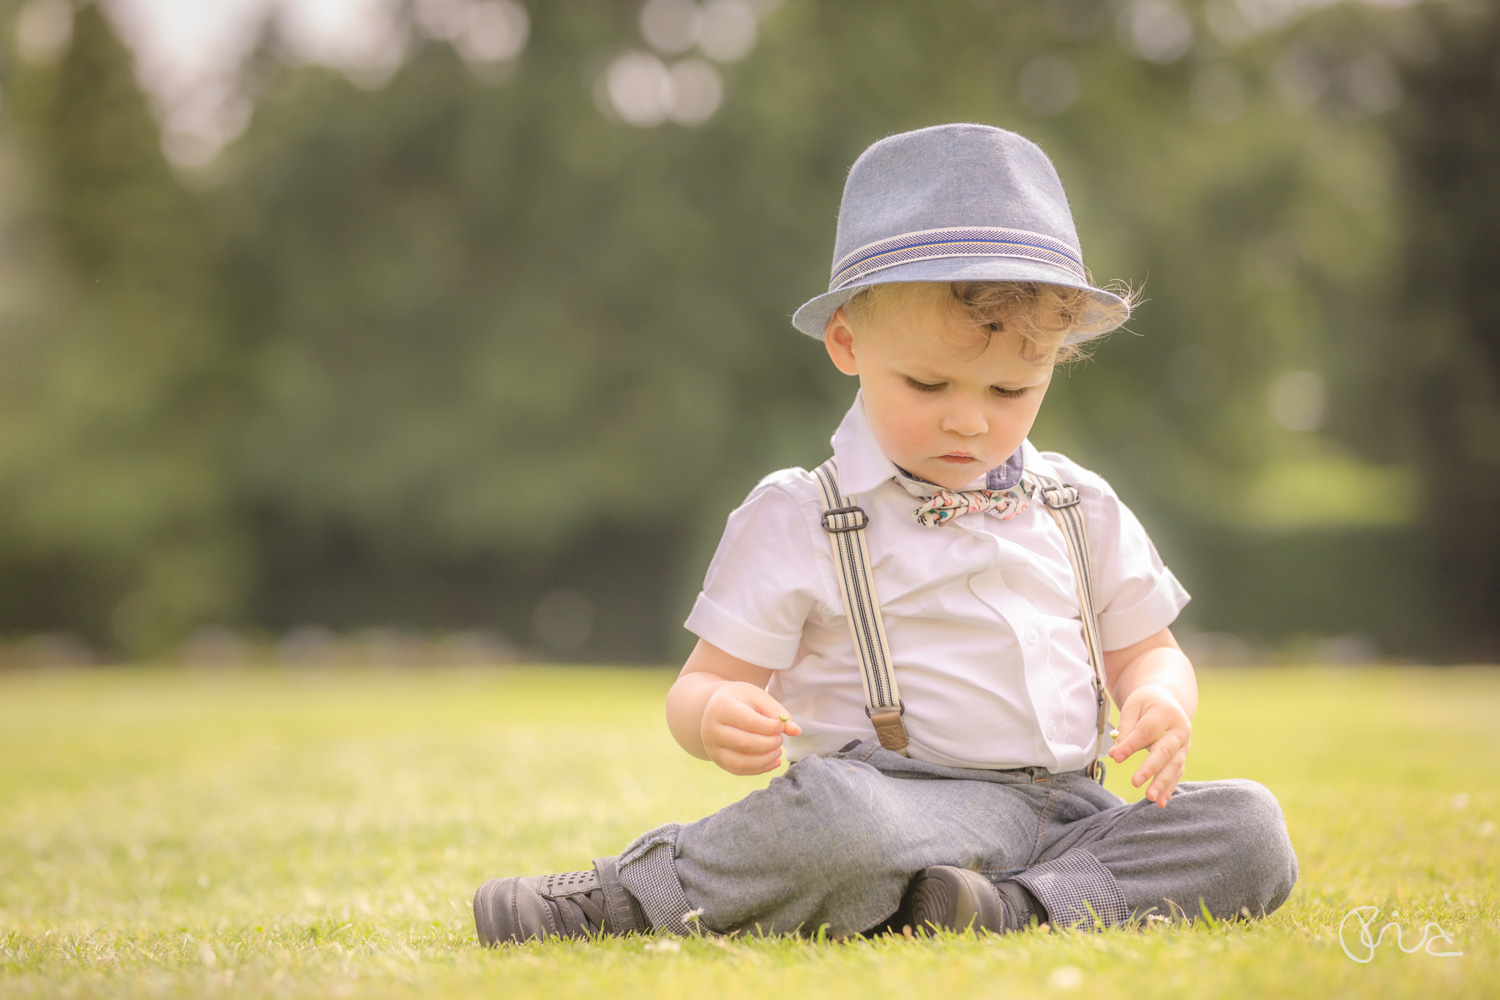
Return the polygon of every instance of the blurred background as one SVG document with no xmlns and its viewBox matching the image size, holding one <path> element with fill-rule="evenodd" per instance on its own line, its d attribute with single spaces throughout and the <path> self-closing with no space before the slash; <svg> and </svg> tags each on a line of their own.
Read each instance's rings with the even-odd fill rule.
<svg viewBox="0 0 1500 1000">
<path fill-rule="evenodd" d="M 842 178 L 859 151 L 885 134 L 944 121 L 976 120 L 1021 131 L 1049 150 L 1067 186 L 1093 275 L 1143 285 L 1146 302 L 1130 325 L 1055 383 L 1032 441 L 1067 453 L 1112 480 L 1195 597 L 1178 628 L 1203 662 L 1500 660 L 1500 12 L 1487 0 L 953 0 L 566 0 L 0 0 L 0 663 L 285 661 L 450 662 L 524 658 L 626 663 L 671 662 L 692 640 L 680 627 L 728 513 L 767 470 L 819 463 L 854 389 L 788 321 L 796 305 L 825 287 Z"/>
</svg>

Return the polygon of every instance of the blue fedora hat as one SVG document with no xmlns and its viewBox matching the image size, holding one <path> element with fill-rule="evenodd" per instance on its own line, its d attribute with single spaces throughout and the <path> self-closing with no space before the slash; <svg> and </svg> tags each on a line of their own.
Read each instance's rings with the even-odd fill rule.
<svg viewBox="0 0 1500 1000">
<path fill-rule="evenodd" d="M 1036 144 L 1013 132 L 977 124 L 946 124 L 890 136 L 869 147 L 851 167 L 841 202 L 829 290 L 801 305 L 791 320 L 797 329 L 820 340 L 834 311 L 864 287 L 890 282 L 1031 281 L 1076 288 L 1087 292 L 1093 306 L 1067 342 L 1087 340 L 1125 323 L 1131 310 L 1123 298 L 1091 284 L 1063 187 L 1050 160 Z"/>
</svg>

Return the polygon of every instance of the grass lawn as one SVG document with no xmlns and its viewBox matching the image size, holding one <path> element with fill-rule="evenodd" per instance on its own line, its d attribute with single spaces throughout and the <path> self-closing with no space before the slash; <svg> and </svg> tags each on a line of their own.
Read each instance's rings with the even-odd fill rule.
<svg viewBox="0 0 1500 1000">
<path fill-rule="evenodd" d="M 680 752 L 665 731 L 660 704 L 673 674 L 646 670 L 508 668 L 482 671 L 104 670 L 0 675 L 0 996 L 388 996 L 441 995 L 665 997 L 1094 996 L 1494 997 L 1500 994 L 1500 740 L 1500 670 L 1395 668 L 1205 671 L 1188 778 L 1253 777 L 1281 797 L 1302 875 L 1289 903 L 1264 922 L 1122 931 L 850 942 L 633 939 L 482 950 L 475 941 L 468 900 L 485 877 L 577 869 L 663 821 L 696 819 L 767 781 L 731 777 Z M 1401 953 L 1389 933 L 1368 964 L 1352 962 L 1339 945 L 1340 918 L 1360 904 L 1398 920 L 1409 948 L 1429 920 L 1439 923 L 1462 958 Z M 1114 767 L 1109 785 L 1130 800 L 1139 797 Z"/>
</svg>

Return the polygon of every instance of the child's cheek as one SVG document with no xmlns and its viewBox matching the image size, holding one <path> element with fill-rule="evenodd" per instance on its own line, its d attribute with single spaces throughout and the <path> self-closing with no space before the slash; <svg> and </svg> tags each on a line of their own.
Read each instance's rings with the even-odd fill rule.
<svg viewBox="0 0 1500 1000">
<path fill-rule="evenodd" d="M 925 445 L 941 418 L 939 402 L 934 397 L 924 396 L 913 399 L 905 400 L 894 415 L 900 437 L 903 444 L 909 447 L 915 446 L 925 450 Z"/>
<path fill-rule="evenodd" d="M 921 427 L 917 422 L 909 420 L 893 426 L 889 431 L 892 446 L 891 450 L 893 459 L 898 455 L 908 460 L 914 460 L 927 457 L 930 448 L 926 447 L 926 438 Z"/>
</svg>

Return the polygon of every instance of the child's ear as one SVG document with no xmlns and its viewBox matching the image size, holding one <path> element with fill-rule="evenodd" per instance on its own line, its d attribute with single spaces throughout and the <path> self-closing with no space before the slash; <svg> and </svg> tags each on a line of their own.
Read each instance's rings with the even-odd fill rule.
<svg viewBox="0 0 1500 1000">
<path fill-rule="evenodd" d="M 858 375 L 858 369 L 854 346 L 854 333 L 843 308 L 839 307 L 826 324 L 824 335 L 825 346 L 835 366 L 845 375 Z"/>
</svg>

